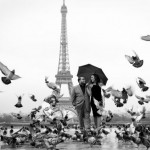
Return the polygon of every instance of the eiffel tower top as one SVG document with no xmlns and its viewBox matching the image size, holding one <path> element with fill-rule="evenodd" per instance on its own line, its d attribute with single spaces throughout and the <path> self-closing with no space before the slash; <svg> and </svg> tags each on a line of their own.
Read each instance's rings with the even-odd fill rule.
<svg viewBox="0 0 150 150">
<path fill-rule="evenodd" d="M 57 75 L 55 75 L 56 79 L 56 84 L 60 85 L 60 88 L 62 84 L 67 84 L 68 86 L 69 94 L 71 93 L 71 89 L 73 85 L 72 80 L 73 76 L 71 75 L 70 70 L 69 58 L 68 49 L 67 32 L 67 21 L 66 16 L 67 12 L 67 8 L 65 4 L 65 0 L 63 0 L 63 4 L 61 8 L 62 19 L 61 20 L 61 29 L 60 42 L 60 46 L 59 59 Z"/>
<path fill-rule="evenodd" d="M 67 8 L 65 4 L 65 0 L 63 0 L 63 6 L 61 8 L 61 13 L 67 13 Z"/>
</svg>

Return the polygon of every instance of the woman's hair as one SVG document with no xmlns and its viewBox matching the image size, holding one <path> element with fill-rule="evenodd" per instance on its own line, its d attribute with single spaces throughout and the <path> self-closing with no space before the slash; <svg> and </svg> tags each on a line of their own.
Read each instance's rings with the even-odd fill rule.
<svg viewBox="0 0 150 150">
<path fill-rule="evenodd" d="M 98 75 L 94 73 L 95 74 L 90 75 L 92 76 L 93 75 L 95 79 L 96 84 L 100 83 L 100 79 Z"/>
</svg>

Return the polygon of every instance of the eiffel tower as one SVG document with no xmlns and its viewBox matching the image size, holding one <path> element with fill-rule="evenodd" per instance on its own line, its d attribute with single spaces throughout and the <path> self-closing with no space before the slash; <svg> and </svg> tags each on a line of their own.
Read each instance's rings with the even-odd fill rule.
<svg viewBox="0 0 150 150">
<path fill-rule="evenodd" d="M 61 90 L 62 93 L 62 87 L 63 85 L 67 85 L 68 90 L 67 88 L 68 93 L 69 93 L 67 97 L 63 96 L 59 101 L 59 105 L 62 105 L 66 107 L 72 107 L 71 101 L 69 101 L 70 93 L 71 95 L 71 90 L 73 85 L 72 81 L 73 75 L 71 75 L 70 71 L 69 58 L 68 51 L 67 34 L 67 25 L 66 20 L 67 8 L 65 4 L 65 0 L 63 0 L 63 4 L 61 8 L 62 19 L 61 22 L 61 30 L 60 45 L 59 62 L 58 67 L 58 71 L 56 76 L 55 74 L 56 80 L 56 84 L 60 86 Z"/>
</svg>

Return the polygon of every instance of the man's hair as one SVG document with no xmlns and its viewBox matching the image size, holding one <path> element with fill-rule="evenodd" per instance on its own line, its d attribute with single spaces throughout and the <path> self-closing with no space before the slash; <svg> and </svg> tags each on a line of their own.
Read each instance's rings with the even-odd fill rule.
<svg viewBox="0 0 150 150">
<path fill-rule="evenodd" d="M 79 77 L 78 78 L 78 83 L 81 79 L 82 78 L 86 79 L 84 78 L 86 77 L 81 76 Z"/>
</svg>

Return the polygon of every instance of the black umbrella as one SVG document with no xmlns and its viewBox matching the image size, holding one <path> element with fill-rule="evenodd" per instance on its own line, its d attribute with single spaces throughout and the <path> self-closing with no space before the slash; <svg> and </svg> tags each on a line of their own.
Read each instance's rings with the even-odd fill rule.
<svg viewBox="0 0 150 150">
<path fill-rule="evenodd" d="M 97 67 L 90 64 L 85 64 L 87 65 L 79 66 L 79 67 L 77 75 L 79 77 L 83 76 L 84 78 L 85 76 L 86 82 L 89 82 L 90 80 L 91 75 L 95 73 L 96 74 L 97 74 L 102 81 L 105 86 L 106 84 L 108 79 L 102 70 L 102 69 Z"/>
</svg>

